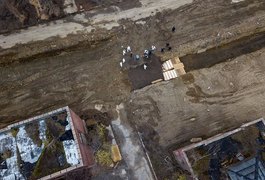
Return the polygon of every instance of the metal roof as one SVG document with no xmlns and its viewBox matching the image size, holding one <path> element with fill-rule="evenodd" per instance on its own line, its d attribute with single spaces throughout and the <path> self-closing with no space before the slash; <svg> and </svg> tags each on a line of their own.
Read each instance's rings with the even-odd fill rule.
<svg viewBox="0 0 265 180">
<path fill-rule="evenodd" d="M 250 159 L 247 159 L 243 161 L 238 164 L 228 167 L 228 174 L 231 180 L 264 180 L 265 178 L 265 170 L 264 161 L 258 156 L 255 157 Z"/>
</svg>

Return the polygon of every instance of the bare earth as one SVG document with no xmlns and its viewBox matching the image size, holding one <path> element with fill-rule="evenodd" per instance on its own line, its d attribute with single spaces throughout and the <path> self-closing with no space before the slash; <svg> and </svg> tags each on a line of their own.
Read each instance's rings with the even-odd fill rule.
<svg viewBox="0 0 265 180">
<path fill-rule="evenodd" d="M 204 48 L 208 48 L 239 38 L 245 33 L 250 34 L 261 31 L 265 26 L 264 1 L 260 0 L 250 1 L 245 1 L 241 3 L 232 4 L 226 0 L 217 3 L 213 0 L 207 2 L 200 0 L 174 10 L 158 14 L 151 18 L 144 19 L 145 24 L 131 24 L 131 21 L 125 22 L 125 28 L 121 27 L 112 30 L 108 38 L 103 37 L 104 41 L 96 41 L 79 44 L 77 51 L 62 49 L 51 54 L 45 53 L 36 58 L 26 58 L 20 63 L 15 63 L 0 67 L 1 78 L 0 81 L 1 88 L 0 95 L 0 113 L 2 117 L 2 127 L 8 122 L 13 123 L 9 120 L 17 120 L 41 113 L 65 105 L 69 105 L 78 112 L 91 108 L 89 105 L 101 102 L 114 104 L 118 104 L 127 98 L 131 89 L 126 72 L 121 72 L 118 63 L 122 59 L 121 52 L 121 45 L 130 45 L 135 53 L 142 53 L 144 49 L 149 47 L 154 43 L 158 48 L 163 46 L 167 42 L 171 42 L 173 49 L 172 53 L 176 55 L 196 52 Z M 82 39 L 83 36 L 73 35 L 66 38 L 46 40 L 41 42 L 24 45 L 5 50 L 1 50 L 3 54 L 10 53 L 9 57 L 15 58 L 22 56 L 28 57 L 41 51 L 42 52 L 48 51 L 58 43 L 60 48 L 68 47 L 68 43 L 75 42 L 75 38 Z M 173 34 L 170 30 L 173 25 L 177 26 L 177 31 Z M 12 40 L 13 34 L 5 38 Z M 0 60 L 11 62 L 4 57 Z M 105 33 L 98 35 L 105 36 Z M 211 15 L 215 12 L 216 16 Z M 242 32 L 238 34 L 235 32 Z"/>
<path fill-rule="evenodd" d="M 254 120 L 265 116 L 264 105 L 265 101 L 264 97 L 265 93 L 264 89 L 265 75 L 264 71 L 265 69 L 265 47 L 262 50 L 249 54 L 241 56 L 229 62 L 216 65 L 210 68 L 201 69 L 188 73 L 180 78 L 167 82 L 147 87 L 141 90 L 138 90 L 132 94 L 127 106 L 135 123 L 140 127 L 147 124 L 155 130 L 159 137 L 159 144 L 164 147 L 174 144 L 180 144 L 188 141 L 194 137 L 208 137 L 218 133 L 223 132 L 236 127 L 245 122 Z"/>
<path fill-rule="evenodd" d="M 122 46 L 130 45 L 134 53 L 142 54 L 144 50 L 154 44 L 159 49 L 169 42 L 173 48 L 170 53 L 155 53 L 160 56 L 196 54 L 217 46 L 230 46 L 226 44 L 246 36 L 256 36 L 255 33 L 265 33 L 265 0 L 246 0 L 235 4 L 230 0 L 203 0 L 185 1 L 171 0 L 166 2 L 161 0 L 141 0 L 142 6 L 135 6 L 123 9 L 112 7 L 76 15 L 54 22 L 33 27 L 6 35 L 0 35 L 0 128 L 8 124 L 67 105 L 80 115 L 85 114 L 88 109 L 94 108 L 96 104 L 105 104 L 111 112 L 120 103 L 125 102 L 125 109 L 130 123 L 136 126 L 143 136 L 155 168 L 164 172 L 159 174 L 159 179 L 168 176 L 167 172 L 175 170 L 171 163 L 164 163 L 164 158 L 171 155 L 171 148 L 180 147 L 194 137 L 206 137 L 235 127 L 244 122 L 253 120 L 261 117 L 265 117 L 263 108 L 265 87 L 265 45 L 260 43 L 254 52 L 244 51 L 244 45 L 238 56 L 211 67 L 192 71 L 178 79 L 149 86 L 137 91 L 133 91 L 126 71 L 121 71 L 119 64 L 122 58 Z M 176 33 L 171 32 L 172 26 L 176 26 Z M 206 60 L 211 61 L 212 56 Z"/>
<path fill-rule="evenodd" d="M 172 156 L 172 151 L 189 143 L 190 139 L 199 137 L 206 138 L 235 128 L 248 121 L 252 121 L 265 116 L 264 109 L 265 97 L 265 88 L 264 84 L 265 80 L 264 65 L 265 47 L 263 49 L 247 55 L 243 55 L 229 62 L 216 65 L 212 67 L 193 71 L 177 79 L 144 88 L 144 89 L 135 91 L 131 96 L 127 103 L 126 110 L 128 114 L 128 118 L 137 128 L 142 133 L 153 163 L 155 164 L 155 171 L 171 172 L 173 168 L 165 161 L 165 157 Z"/>
</svg>

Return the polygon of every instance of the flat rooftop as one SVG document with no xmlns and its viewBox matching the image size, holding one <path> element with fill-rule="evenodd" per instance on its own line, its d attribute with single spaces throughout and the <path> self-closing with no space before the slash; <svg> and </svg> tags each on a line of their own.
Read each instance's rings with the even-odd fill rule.
<svg viewBox="0 0 265 180">
<path fill-rule="evenodd" d="M 199 179 L 232 179 L 230 180 L 245 179 L 254 180 L 265 179 L 265 127 L 264 120 L 260 119 L 229 132 L 215 136 L 206 140 L 191 145 L 178 150 L 174 152 L 177 160 L 182 164 L 184 169 L 188 170 L 193 176 Z"/>
<path fill-rule="evenodd" d="M 80 155 L 78 152 L 77 142 L 73 135 L 73 129 L 71 121 L 71 116 L 68 106 L 55 111 L 11 125 L 0 131 L 0 179 L 38 179 L 62 170 L 79 165 L 82 163 Z"/>
</svg>

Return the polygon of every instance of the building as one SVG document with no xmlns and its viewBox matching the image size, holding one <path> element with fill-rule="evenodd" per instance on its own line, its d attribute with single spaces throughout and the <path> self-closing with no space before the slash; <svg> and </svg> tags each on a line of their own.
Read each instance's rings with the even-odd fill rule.
<svg viewBox="0 0 265 180">
<path fill-rule="evenodd" d="M 174 151 L 174 156 L 183 169 L 189 172 L 193 179 L 208 179 L 217 180 L 221 179 L 240 180 L 261 180 L 265 179 L 265 122 L 263 118 L 247 123 L 236 129 L 222 134 L 219 134 L 206 140 L 192 144 Z"/>
<path fill-rule="evenodd" d="M 83 120 L 82 120 L 68 107 L 64 107 L 48 113 L 13 124 L 5 128 L 0 130 L 0 179 L 50 179 L 59 177 L 71 171 L 83 168 L 88 168 L 94 165 L 93 151 L 88 144 L 86 136 L 87 132 L 86 126 Z"/>
</svg>

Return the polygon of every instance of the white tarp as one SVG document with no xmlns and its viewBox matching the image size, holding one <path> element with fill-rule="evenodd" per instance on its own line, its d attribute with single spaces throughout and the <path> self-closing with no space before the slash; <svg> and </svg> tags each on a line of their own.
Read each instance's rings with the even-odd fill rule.
<svg viewBox="0 0 265 180">
<path fill-rule="evenodd" d="M 28 135 L 25 129 L 25 126 L 21 126 L 23 127 L 20 127 L 16 137 L 17 145 L 18 148 L 21 156 L 21 159 L 25 162 L 33 163 L 37 162 L 43 150 L 44 146 L 44 144 L 43 143 L 41 147 L 38 147 Z"/>
<path fill-rule="evenodd" d="M 64 142 L 63 140 L 63 145 L 64 149 L 67 162 L 68 163 L 71 165 L 75 165 L 79 164 L 79 158 L 78 153 L 75 142 L 74 140 L 65 140 Z"/>
<path fill-rule="evenodd" d="M 79 162 L 79 157 L 75 141 L 73 140 L 65 140 L 67 141 L 63 141 L 63 145 L 64 149 L 67 162 L 68 163 L 71 165 L 75 165 L 79 164 L 80 160 Z M 71 130 L 71 126 L 69 117 L 67 117 L 68 124 L 65 128 L 66 132 L 68 130 Z"/>
</svg>

